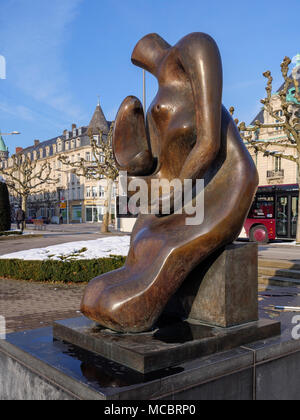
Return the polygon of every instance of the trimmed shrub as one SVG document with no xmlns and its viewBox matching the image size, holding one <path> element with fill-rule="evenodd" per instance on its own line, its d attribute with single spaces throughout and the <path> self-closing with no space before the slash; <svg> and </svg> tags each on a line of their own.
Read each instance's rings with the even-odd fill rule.
<svg viewBox="0 0 300 420">
<path fill-rule="evenodd" d="M 10 207 L 9 196 L 7 186 L 6 184 L 0 181 L 0 231 L 6 231 L 10 230 L 11 226 L 11 211 Z"/>
<path fill-rule="evenodd" d="M 122 256 L 110 256 L 112 257 L 89 260 L 60 261 L 54 260 L 33 261 L 29 260 L 11 259 L 0 259 L 0 277 L 5 277 L 20 280 L 29 280 L 45 282 L 62 282 L 67 283 L 71 282 L 75 283 L 84 282 L 88 282 L 95 277 L 123 266 L 126 258 Z"/>
</svg>

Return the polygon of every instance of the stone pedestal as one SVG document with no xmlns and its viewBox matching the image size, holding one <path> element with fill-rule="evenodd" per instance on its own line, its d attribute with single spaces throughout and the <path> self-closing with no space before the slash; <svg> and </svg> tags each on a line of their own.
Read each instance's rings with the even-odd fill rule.
<svg viewBox="0 0 300 420">
<path fill-rule="evenodd" d="M 226 328 L 247 323 L 258 320 L 258 252 L 256 244 L 248 243 L 234 243 L 213 254 L 206 262 L 192 272 L 171 300 L 168 305 L 165 312 L 195 322 Z"/>
<path fill-rule="evenodd" d="M 280 323 L 268 320 L 258 320 L 258 287 L 257 244 L 232 244 L 214 254 L 187 278 L 182 286 L 171 300 L 152 331 L 138 334 L 123 334 L 114 332 L 97 325 L 85 318 L 61 321 L 54 323 L 54 337 L 93 352 L 144 374 L 175 366 L 188 360 L 226 350 L 258 340 L 267 338 L 280 334 Z"/>
<path fill-rule="evenodd" d="M 270 320 L 262 320 L 230 328 L 220 328 L 203 325 L 195 325 L 189 322 L 168 323 L 167 319 L 165 324 L 148 333 L 128 334 L 116 333 L 98 326 L 87 318 L 83 317 L 54 322 L 53 333 L 56 339 L 71 343 L 79 348 L 94 352 L 108 359 L 141 373 L 146 374 L 175 366 L 194 359 L 231 349 L 258 340 L 266 339 L 280 334 L 280 323 Z"/>
</svg>

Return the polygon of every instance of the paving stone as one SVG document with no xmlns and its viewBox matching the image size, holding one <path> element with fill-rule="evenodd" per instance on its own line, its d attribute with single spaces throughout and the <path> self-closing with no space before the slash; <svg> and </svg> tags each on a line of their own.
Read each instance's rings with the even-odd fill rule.
<svg viewBox="0 0 300 420">
<path fill-rule="evenodd" d="M 5 317 L 6 323 L 7 333 L 33 329 L 52 325 L 54 321 L 79 316 L 80 302 L 84 291 L 85 285 L 54 285 L 7 279 L 0 279 L 0 316 Z"/>
</svg>

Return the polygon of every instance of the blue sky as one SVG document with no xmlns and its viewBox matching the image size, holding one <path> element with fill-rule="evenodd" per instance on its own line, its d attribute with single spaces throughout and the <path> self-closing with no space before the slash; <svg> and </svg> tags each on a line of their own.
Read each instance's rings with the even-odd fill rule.
<svg viewBox="0 0 300 420">
<path fill-rule="evenodd" d="M 130 63 L 131 52 L 138 40 L 147 33 L 156 32 L 172 45 L 189 32 L 199 31 L 209 33 L 218 43 L 222 56 L 224 77 L 223 102 L 228 107 L 234 104 L 237 118 L 249 122 L 260 109 L 259 99 L 264 95 L 265 80 L 261 73 L 268 69 L 272 71 L 276 88 L 280 83 L 280 64 L 285 55 L 292 57 L 300 50 L 299 31 L 297 21 L 300 11 L 300 0 L 294 0 L 284 3 L 278 0 L 243 1 L 171 0 L 0 0 L 0 54 L 7 59 L 7 80 L 0 79 L 0 127 L 2 132 L 21 131 L 22 135 L 4 137 L 12 153 L 17 145 L 24 147 L 33 144 L 34 139 L 46 140 L 60 134 L 73 123 L 87 125 L 97 103 L 97 95 L 100 95 L 101 105 L 108 120 L 113 119 L 122 100 L 128 95 L 142 96 L 142 71 Z M 153 77 L 147 73 L 147 104 L 149 105 L 156 92 L 157 84 Z"/>
</svg>

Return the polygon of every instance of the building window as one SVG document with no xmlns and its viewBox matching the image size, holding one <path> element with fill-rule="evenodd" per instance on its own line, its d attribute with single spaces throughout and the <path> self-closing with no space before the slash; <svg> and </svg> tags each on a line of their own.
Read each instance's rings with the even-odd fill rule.
<svg viewBox="0 0 300 420">
<path fill-rule="evenodd" d="M 86 197 L 91 197 L 91 188 L 90 187 L 86 187 Z"/>
<path fill-rule="evenodd" d="M 92 196 L 93 198 L 97 197 L 97 189 L 94 185 L 92 188 Z"/>
<path fill-rule="evenodd" d="M 103 198 L 105 194 L 105 190 L 103 186 L 99 186 L 99 197 Z"/>
<path fill-rule="evenodd" d="M 281 163 L 281 158 L 279 157 L 274 157 L 274 168 L 275 172 L 277 172 L 281 171 L 282 166 Z"/>
<path fill-rule="evenodd" d="M 57 145 L 57 151 L 60 152 L 62 151 L 62 141 L 59 139 L 58 138 Z"/>
</svg>

